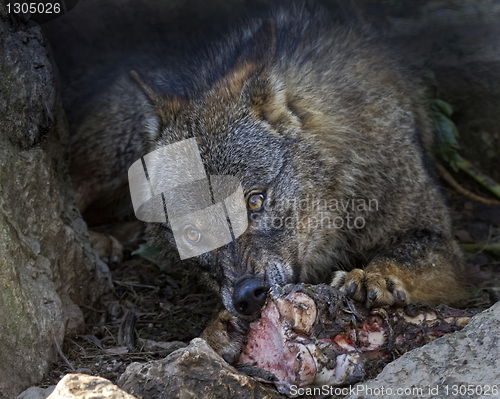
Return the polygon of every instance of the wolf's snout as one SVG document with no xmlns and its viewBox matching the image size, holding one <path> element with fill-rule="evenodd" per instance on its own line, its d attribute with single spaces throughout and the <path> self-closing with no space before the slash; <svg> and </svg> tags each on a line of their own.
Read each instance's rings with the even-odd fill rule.
<svg viewBox="0 0 500 399">
<path fill-rule="evenodd" d="M 267 292 L 269 287 L 261 280 L 253 277 L 242 280 L 236 284 L 233 295 L 233 304 L 237 312 L 244 316 L 257 316 L 265 301 Z"/>
</svg>

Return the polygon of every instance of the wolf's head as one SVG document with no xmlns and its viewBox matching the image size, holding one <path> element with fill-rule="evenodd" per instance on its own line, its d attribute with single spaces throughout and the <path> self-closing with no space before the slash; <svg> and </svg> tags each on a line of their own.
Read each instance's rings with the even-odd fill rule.
<svg viewBox="0 0 500 399">
<path fill-rule="evenodd" d="M 336 229 L 322 229 L 317 226 L 326 216 L 332 221 L 337 215 L 323 203 L 314 204 L 324 192 L 335 193 L 337 183 L 327 175 L 320 151 L 303 134 L 307 124 L 314 124 L 314 119 L 304 106 L 300 93 L 290 92 L 276 71 L 279 60 L 276 51 L 276 29 L 274 20 L 267 20 L 248 37 L 234 61 L 207 89 L 189 96 L 182 97 L 159 93 L 134 72 L 133 76 L 146 94 L 156 116 L 149 122 L 152 132 L 152 151 L 188 139 L 195 138 L 207 176 L 227 175 L 235 177 L 241 185 L 244 217 L 249 222 L 243 234 L 233 235 L 231 243 L 204 253 L 195 258 L 220 291 L 225 306 L 231 313 L 251 318 L 259 311 L 270 286 L 302 281 L 323 271 L 331 261 L 332 237 Z M 156 243 L 162 246 L 180 244 L 194 247 L 203 245 L 206 233 L 196 218 L 187 218 L 175 236 L 170 223 L 152 224 L 149 230 Z M 172 197 L 175 203 L 189 206 L 191 194 L 185 192 Z M 170 172 L 165 168 L 165 186 L 169 186 Z M 213 193 L 208 205 L 217 205 Z"/>
</svg>

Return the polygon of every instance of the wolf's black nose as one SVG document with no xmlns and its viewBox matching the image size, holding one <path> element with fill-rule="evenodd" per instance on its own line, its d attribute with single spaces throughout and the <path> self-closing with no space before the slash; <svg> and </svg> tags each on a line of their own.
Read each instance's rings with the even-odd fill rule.
<svg viewBox="0 0 500 399">
<path fill-rule="evenodd" d="M 244 316 L 256 316 L 265 302 L 268 287 L 262 280 L 255 278 L 246 278 L 236 284 L 233 295 L 233 304 L 237 312 Z"/>
</svg>

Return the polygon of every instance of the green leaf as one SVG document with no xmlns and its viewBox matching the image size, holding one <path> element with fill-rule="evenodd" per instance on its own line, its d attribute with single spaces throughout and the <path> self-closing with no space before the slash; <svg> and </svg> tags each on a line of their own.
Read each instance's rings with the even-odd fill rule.
<svg viewBox="0 0 500 399">
<path fill-rule="evenodd" d="M 164 266 L 164 260 L 163 262 L 160 249 L 153 245 L 147 243 L 139 244 L 139 248 L 131 253 L 131 255 L 136 255 L 141 257 L 155 264 L 161 268 Z"/>
<path fill-rule="evenodd" d="M 458 138 L 458 130 L 452 121 L 442 114 L 436 113 L 433 117 L 435 132 L 435 137 L 436 149 L 439 155 L 449 162 L 452 162 L 456 157 L 457 152 L 456 150 L 460 148 L 457 138 Z"/>
<path fill-rule="evenodd" d="M 448 117 L 451 117 L 454 111 L 453 110 L 453 106 L 450 104 L 442 100 L 438 99 L 432 99 L 431 101 L 430 99 L 430 104 L 431 110 L 442 113 Z"/>
</svg>

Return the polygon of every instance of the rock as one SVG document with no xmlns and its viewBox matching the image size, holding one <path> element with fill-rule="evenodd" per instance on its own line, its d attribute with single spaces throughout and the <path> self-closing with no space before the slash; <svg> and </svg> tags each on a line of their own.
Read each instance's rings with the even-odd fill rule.
<svg viewBox="0 0 500 399">
<path fill-rule="evenodd" d="M 54 391 L 47 399 L 134 399 L 135 397 L 125 392 L 112 383 L 108 380 L 100 377 L 91 376 L 86 374 L 68 374 L 58 383 Z"/>
<path fill-rule="evenodd" d="M 500 397 L 500 302 L 487 310 L 475 316 L 463 330 L 443 337 L 423 347 L 409 352 L 386 366 L 382 372 L 374 379 L 360 384 L 353 388 L 357 393 L 348 397 L 350 399 L 409 397 L 441 398 L 446 397 L 474 398 L 479 397 Z M 483 389 L 484 396 L 475 394 L 475 389 Z M 468 385 L 474 389 L 473 394 L 467 393 Z M 397 395 L 398 389 L 404 391 Z"/>
<path fill-rule="evenodd" d="M 59 382 L 50 396 L 42 396 L 44 390 L 40 388 L 31 388 L 23 393 L 18 399 L 127 399 L 140 398 L 144 399 L 191 398 L 243 398 L 282 398 L 274 388 L 261 384 L 244 374 L 240 373 L 228 364 L 208 346 L 204 340 L 197 338 L 191 341 L 188 347 L 178 349 L 162 360 L 143 363 L 134 363 L 129 366 L 120 378 L 118 384 L 121 389 L 106 379 L 85 374 L 68 374 Z M 182 346 L 181 342 L 173 342 L 168 348 Z"/>
<path fill-rule="evenodd" d="M 54 390 L 56 386 L 54 385 L 47 388 L 33 387 L 31 387 L 21 393 L 16 399 L 46 399 Z"/>
<path fill-rule="evenodd" d="M 59 98 L 54 70 L 40 28 L 35 25 L 28 27 L 18 23 L 0 2 L 0 171 L 0 343 L 0 398 L 12 398 L 28 387 L 40 381 L 57 355 L 55 342 L 62 344 L 65 334 L 81 330 L 84 321 L 82 312 L 77 310 L 76 305 L 93 305 L 109 287 L 107 267 L 99 262 L 88 241 L 86 227 L 73 203 L 71 187 L 67 172 L 68 144 L 68 128 Z"/>
<path fill-rule="evenodd" d="M 240 373 L 226 362 L 201 338 L 194 338 L 188 347 L 177 350 L 161 360 L 144 363 L 134 363 L 128 366 L 116 384 L 126 391 L 143 399 L 170 398 L 225 398 L 269 398 L 269 399 L 282 397 L 274 388 L 261 384 L 244 374 Z"/>
</svg>

